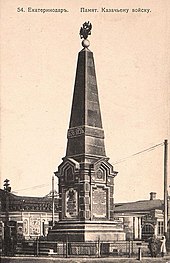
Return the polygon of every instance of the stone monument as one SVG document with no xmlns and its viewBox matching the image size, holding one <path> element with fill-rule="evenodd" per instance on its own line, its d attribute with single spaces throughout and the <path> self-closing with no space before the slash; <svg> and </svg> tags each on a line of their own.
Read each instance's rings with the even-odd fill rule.
<svg viewBox="0 0 170 263">
<path fill-rule="evenodd" d="M 83 38 L 82 44 L 83 48 L 78 55 L 77 69 L 76 74 L 73 98 L 71 114 L 69 127 L 67 135 L 67 144 L 66 155 L 63 159 L 63 162 L 59 165 L 58 170 L 55 174 L 58 178 L 59 182 L 59 220 L 50 231 L 48 237 L 50 240 L 63 241 L 92 241 L 100 239 L 106 241 L 121 240 L 125 239 L 122 223 L 114 218 L 114 178 L 117 174 L 113 167 L 109 162 L 109 158 L 106 155 L 104 141 L 104 131 L 102 125 L 101 115 L 98 94 L 95 68 L 93 54 L 89 49 L 90 44 L 88 37 L 91 33 L 92 26 L 90 22 L 85 22 L 80 30 L 80 37 Z"/>
</svg>

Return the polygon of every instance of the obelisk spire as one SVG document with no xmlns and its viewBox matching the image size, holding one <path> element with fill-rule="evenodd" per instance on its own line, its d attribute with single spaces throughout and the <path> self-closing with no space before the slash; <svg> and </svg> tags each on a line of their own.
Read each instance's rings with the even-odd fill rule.
<svg viewBox="0 0 170 263">
<path fill-rule="evenodd" d="M 93 54 L 88 48 L 90 44 L 88 37 L 91 33 L 92 26 L 90 22 L 85 22 L 80 30 L 80 37 L 83 38 L 82 45 L 84 48 L 79 52 L 77 66 L 73 98 L 70 122 L 67 138 L 68 138 L 67 146 L 66 157 L 71 157 L 78 161 L 84 161 L 87 157 L 98 159 L 102 157 L 106 157 L 105 151 L 104 140 L 104 130 L 103 132 L 101 117 L 96 78 L 95 68 Z"/>
</svg>

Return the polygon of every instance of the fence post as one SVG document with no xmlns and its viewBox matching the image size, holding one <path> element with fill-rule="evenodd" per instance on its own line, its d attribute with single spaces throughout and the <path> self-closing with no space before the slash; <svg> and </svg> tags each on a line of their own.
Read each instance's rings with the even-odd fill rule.
<svg viewBox="0 0 170 263">
<path fill-rule="evenodd" d="M 65 255 L 65 244 L 63 240 L 63 259 Z"/>
<path fill-rule="evenodd" d="M 142 258 L 142 251 L 140 246 L 138 249 L 138 260 L 140 261 Z"/>
<path fill-rule="evenodd" d="M 101 254 L 100 247 L 100 237 L 98 240 L 98 257 L 102 256 L 99 254 Z"/>
<path fill-rule="evenodd" d="M 66 259 L 68 256 L 68 235 L 66 238 Z"/>
<path fill-rule="evenodd" d="M 129 239 L 129 259 L 131 256 L 131 244 Z"/>
<path fill-rule="evenodd" d="M 142 246 L 141 248 L 142 244 L 143 243 L 139 242 L 137 243 L 138 247 L 138 258 L 136 258 L 140 261 L 142 258 Z"/>
<path fill-rule="evenodd" d="M 135 255 L 134 254 L 134 241 L 132 239 L 131 246 L 132 244 L 131 251 L 131 256 Z"/>
<path fill-rule="evenodd" d="M 36 243 L 36 256 L 40 255 L 39 254 L 39 241 L 37 236 Z"/>
</svg>

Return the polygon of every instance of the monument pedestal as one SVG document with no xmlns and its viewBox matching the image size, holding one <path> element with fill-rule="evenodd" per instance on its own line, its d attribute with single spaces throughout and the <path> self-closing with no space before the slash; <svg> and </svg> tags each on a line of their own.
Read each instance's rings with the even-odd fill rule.
<svg viewBox="0 0 170 263">
<path fill-rule="evenodd" d="M 59 241 L 63 241 L 65 242 L 67 241 L 72 242 L 74 241 L 79 242 L 94 241 L 98 241 L 99 239 L 102 241 L 106 241 L 108 242 L 120 240 L 125 240 L 125 234 L 123 231 L 123 226 L 122 222 L 118 221 L 113 222 L 109 221 L 94 221 L 86 222 L 74 221 L 66 222 L 62 221 L 62 222 L 55 223 L 57 224 L 50 231 L 48 238 L 51 240 Z"/>
</svg>

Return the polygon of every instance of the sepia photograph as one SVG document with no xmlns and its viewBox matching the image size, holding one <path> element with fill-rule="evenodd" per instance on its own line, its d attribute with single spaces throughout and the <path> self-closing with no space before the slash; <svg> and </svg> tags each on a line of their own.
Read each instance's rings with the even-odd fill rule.
<svg viewBox="0 0 170 263">
<path fill-rule="evenodd" d="M 71 262 L 75 263 L 96 262 L 170 262 L 170 178 L 169 151 L 170 129 L 170 80 L 169 76 L 170 58 L 169 38 L 170 34 L 170 4 L 168 0 L 126 0 L 82 1 L 56 0 L 0 0 L 0 64 L 1 122 L 0 207 L 0 262 L 8 263 L 23 262 Z"/>
</svg>

